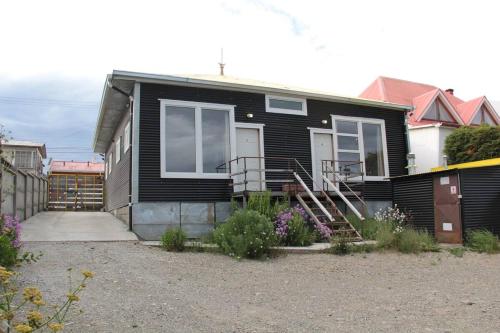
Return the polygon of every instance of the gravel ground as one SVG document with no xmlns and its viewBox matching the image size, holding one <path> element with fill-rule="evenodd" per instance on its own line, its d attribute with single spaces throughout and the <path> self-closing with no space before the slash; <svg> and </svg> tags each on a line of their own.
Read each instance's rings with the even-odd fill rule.
<svg viewBox="0 0 500 333">
<path fill-rule="evenodd" d="M 172 253 L 131 242 L 97 243 L 26 243 L 26 249 L 33 251 L 41 251 L 45 254 L 38 263 L 23 267 L 25 285 L 38 284 L 49 300 L 54 301 L 53 295 L 65 295 L 67 267 L 96 271 L 96 277 L 88 284 L 79 306 L 84 312 L 73 316 L 66 330 L 72 332 L 354 332 L 500 332 L 500 255 L 480 255 L 467 252 L 463 258 L 454 257 L 447 252 L 418 255 L 402 255 L 394 253 L 359 254 L 341 257 L 327 254 L 289 255 L 265 261 L 236 261 L 223 255 L 204 253 Z"/>
</svg>

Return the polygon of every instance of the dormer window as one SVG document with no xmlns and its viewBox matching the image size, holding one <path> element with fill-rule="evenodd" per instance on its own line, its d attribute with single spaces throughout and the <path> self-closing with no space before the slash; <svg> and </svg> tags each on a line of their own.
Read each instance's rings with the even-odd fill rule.
<svg viewBox="0 0 500 333">
<path fill-rule="evenodd" d="M 497 125 L 487 109 L 486 109 L 483 104 L 480 109 L 476 114 L 471 123 L 472 125 L 476 125 L 487 124 L 492 126 L 496 126 Z"/>
<path fill-rule="evenodd" d="M 436 99 L 436 101 L 431 105 L 426 113 L 423 118 L 424 119 L 429 120 L 433 120 L 451 123 L 456 123 L 456 122 L 446 108 L 442 102 L 438 99 Z"/>
</svg>

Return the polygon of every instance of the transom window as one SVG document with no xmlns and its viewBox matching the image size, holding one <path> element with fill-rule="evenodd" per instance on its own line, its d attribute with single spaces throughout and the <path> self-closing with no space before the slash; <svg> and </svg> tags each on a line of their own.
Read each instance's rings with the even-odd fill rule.
<svg viewBox="0 0 500 333">
<path fill-rule="evenodd" d="M 332 116 L 334 132 L 336 138 L 335 143 L 335 155 L 337 171 L 349 172 L 354 175 L 364 172 L 367 179 L 382 179 L 389 176 L 384 120 L 337 116 Z M 361 165 L 357 162 L 362 162 L 364 170 L 361 170 Z"/>
<path fill-rule="evenodd" d="M 478 112 L 476 114 L 471 123 L 474 125 L 488 124 L 489 125 L 496 126 L 496 123 L 488 111 L 483 105 Z"/>
<path fill-rule="evenodd" d="M 289 114 L 307 116 L 307 104 L 306 100 L 302 98 L 286 97 L 280 96 L 266 95 L 266 111 L 268 112 Z"/>
<path fill-rule="evenodd" d="M 424 119 L 431 120 L 435 120 L 452 123 L 456 123 L 456 122 L 452 117 L 446 108 L 443 104 L 439 99 L 436 99 L 436 100 L 429 108 L 423 118 Z"/>
<path fill-rule="evenodd" d="M 169 100 L 161 100 L 161 176 L 167 178 L 228 178 L 228 174 L 218 172 L 217 167 L 229 161 L 235 155 L 234 132 L 234 106 L 217 104 Z"/>
</svg>

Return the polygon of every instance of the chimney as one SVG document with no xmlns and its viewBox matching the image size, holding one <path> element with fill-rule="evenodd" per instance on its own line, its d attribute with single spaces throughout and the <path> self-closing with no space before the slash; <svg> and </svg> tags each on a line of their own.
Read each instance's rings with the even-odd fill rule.
<svg viewBox="0 0 500 333">
<path fill-rule="evenodd" d="M 450 94 L 453 95 L 454 95 L 454 89 L 450 88 L 449 88 L 444 91 Z"/>
</svg>

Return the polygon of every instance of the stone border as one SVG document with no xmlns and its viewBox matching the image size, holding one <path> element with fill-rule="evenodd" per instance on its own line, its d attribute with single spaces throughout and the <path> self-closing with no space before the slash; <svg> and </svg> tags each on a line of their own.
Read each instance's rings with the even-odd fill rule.
<svg viewBox="0 0 500 333">
<path fill-rule="evenodd" d="M 296 247 L 282 246 L 272 247 L 271 250 L 283 253 L 296 254 L 304 254 L 323 253 L 327 252 L 332 247 L 331 243 L 315 243 L 311 245 L 306 247 Z M 219 247 L 215 244 L 206 244 L 199 242 L 189 241 L 185 243 L 186 248 L 203 248 L 214 249 Z M 375 241 L 362 241 L 360 242 L 353 242 L 348 244 L 356 246 L 369 245 L 375 245 L 378 243 Z M 161 241 L 142 241 L 141 244 L 147 246 L 157 247 L 161 247 Z"/>
</svg>

